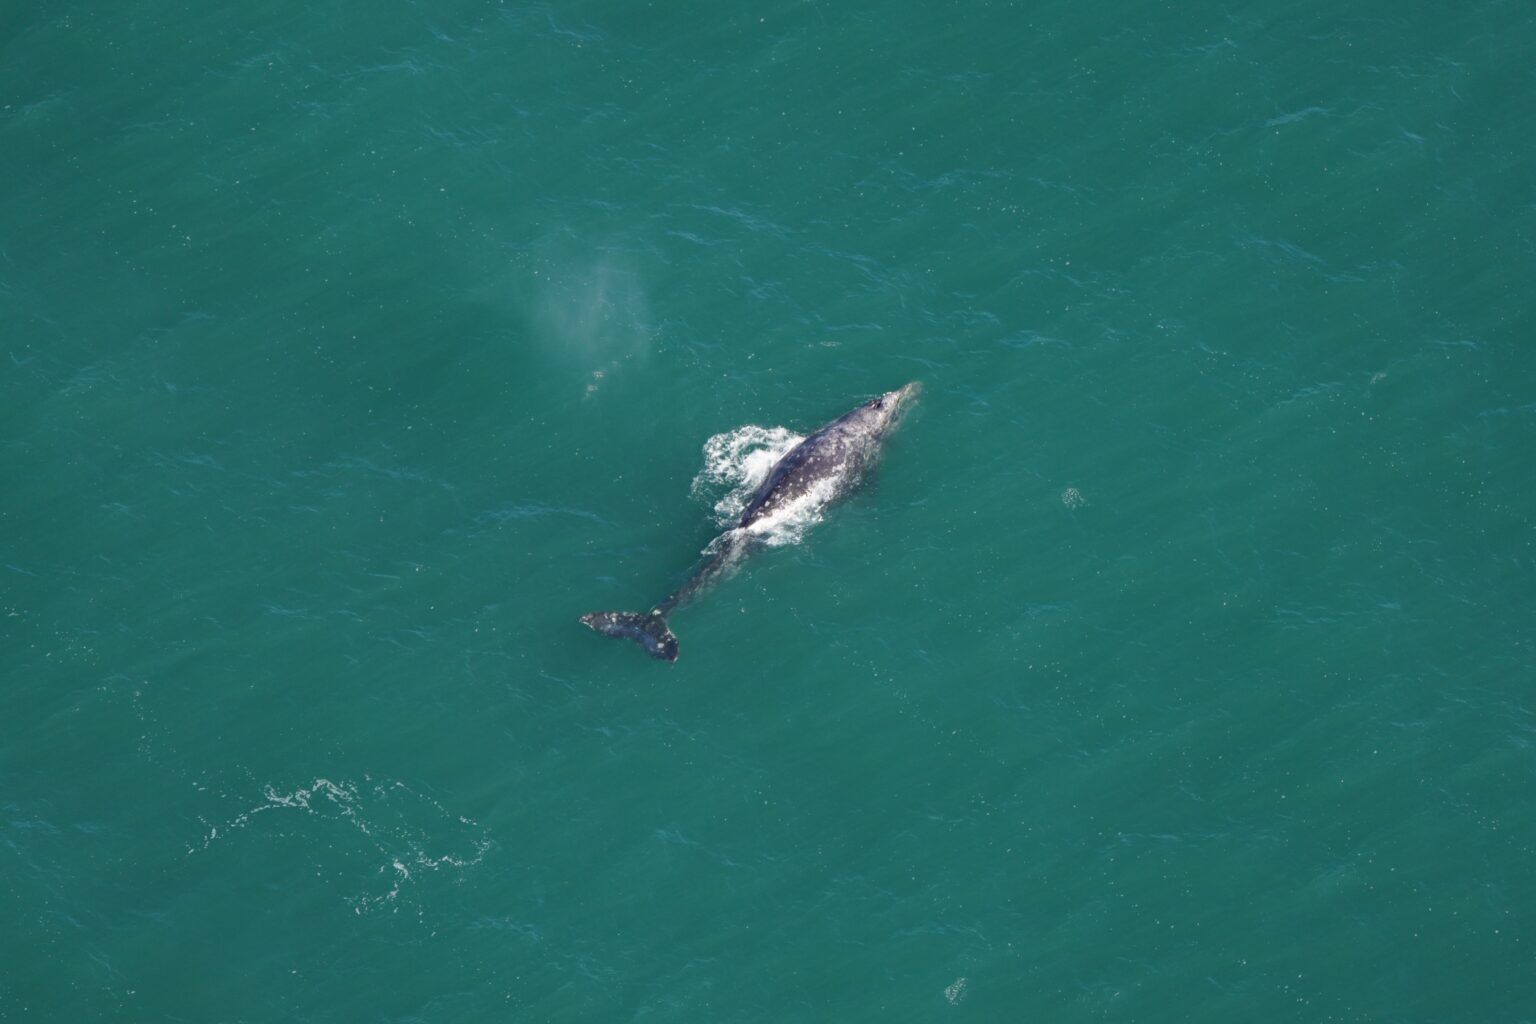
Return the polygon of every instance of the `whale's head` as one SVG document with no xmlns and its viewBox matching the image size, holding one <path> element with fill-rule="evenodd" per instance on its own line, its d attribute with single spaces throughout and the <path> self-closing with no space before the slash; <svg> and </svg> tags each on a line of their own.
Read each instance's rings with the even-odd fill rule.
<svg viewBox="0 0 1536 1024">
<path fill-rule="evenodd" d="M 915 403 L 924 386 L 915 380 L 907 385 L 870 399 L 853 412 L 859 422 L 859 427 L 878 438 L 883 438 L 902 423 L 902 419 Z"/>
<path fill-rule="evenodd" d="M 871 399 L 864 407 L 875 430 L 882 435 L 888 434 L 899 426 L 902 419 L 916 403 L 922 389 L 921 382 L 912 382 L 894 391 L 888 392 Z"/>
</svg>

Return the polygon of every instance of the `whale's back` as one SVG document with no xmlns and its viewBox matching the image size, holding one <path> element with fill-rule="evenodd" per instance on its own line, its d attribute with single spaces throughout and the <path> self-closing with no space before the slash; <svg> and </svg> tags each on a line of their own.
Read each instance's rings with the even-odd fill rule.
<svg viewBox="0 0 1536 1024">
<path fill-rule="evenodd" d="M 749 527 L 788 509 L 808 504 L 820 505 L 839 497 L 857 477 L 865 461 L 864 447 L 859 436 L 839 420 L 810 436 L 782 457 L 769 473 L 742 513 L 738 526 Z"/>
</svg>

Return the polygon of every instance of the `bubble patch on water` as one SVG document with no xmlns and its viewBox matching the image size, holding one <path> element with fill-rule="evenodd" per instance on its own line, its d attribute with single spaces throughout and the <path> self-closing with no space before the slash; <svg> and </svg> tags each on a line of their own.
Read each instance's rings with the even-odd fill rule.
<svg viewBox="0 0 1536 1024">
<path fill-rule="evenodd" d="M 322 839 L 326 848 L 356 866 L 351 871 L 372 863 L 376 882 L 348 900 L 358 915 L 383 909 L 398 911 L 403 890 L 423 875 L 440 871 L 461 873 L 479 863 L 491 845 L 485 830 L 475 821 L 449 811 L 431 797 L 417 793 L 403 783 L 366 779 L 363 784 L 319 778 L 286 792 L 270 784 L 261 789 L 264 800 L 220 824 L 209 824 L 199 846 L 188 846 L 188 855 L 204 851 L 220 840 L 250 828 L 267 814 L 298 815 L 311 820 L 296 828 L 297 819 L 282 827 L 270 818 L 273 833 L 310 841 Z M 429 851 L 428 844 L 449 847 L 446 852 Z"/>
</svg>

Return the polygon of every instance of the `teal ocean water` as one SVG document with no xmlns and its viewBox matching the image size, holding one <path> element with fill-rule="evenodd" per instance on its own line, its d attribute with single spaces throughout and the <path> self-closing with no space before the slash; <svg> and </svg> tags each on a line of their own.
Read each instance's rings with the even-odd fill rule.
<svg viewBox="0 0 1536 1024">
<path fill-rule="evenodd" d="M 770 3 L 41 3 L 0 15 L 0 1021 L 1530 1021 L 1536 1018 L 1536 315 L 1536 17 L 1527 3 Z M 683 654 L 671 667 L 581 628 L 584 611 L 646 607 L 676 586 L 716 529 L 705 442 L 752 426 L 804 431 L 911 379 L 927 387 L 867 488 L 674 619 Z"/>
</svg>

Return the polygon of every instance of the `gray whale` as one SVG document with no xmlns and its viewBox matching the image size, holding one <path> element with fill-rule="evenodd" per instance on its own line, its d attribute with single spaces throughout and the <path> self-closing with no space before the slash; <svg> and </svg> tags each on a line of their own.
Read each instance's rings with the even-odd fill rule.
<svg viewBox="0 0 1536 1024">
<path fill-rule="evenodd" d="M 667 623 L 667 615 L 731 573 L 754 546 L 752 527 L 792 508 L 798 511 L 812 511 L 844 497 L 858 483 L 921 390 L 916 381 L 864 403 L 809 435 L 777 461 L 747 504 L 736 524 L 708 545 L 706 559 L 681 587 L 647 612 L 600 611 L 583 615 L 579 621 L 605 636 L 633 639 L 654 658 L 671 662 L 678 657 L 678 640 Z"/>
</svg>

